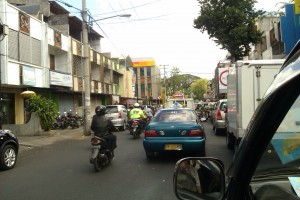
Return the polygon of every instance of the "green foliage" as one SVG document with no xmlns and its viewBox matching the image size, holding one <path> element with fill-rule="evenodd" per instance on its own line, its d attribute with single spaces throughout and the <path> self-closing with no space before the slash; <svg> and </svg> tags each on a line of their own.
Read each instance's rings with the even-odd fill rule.
<svg viewBox="0 0 300 200">
<path fill-rule="evenodd" d="M 226 49 L 231 55 L 233 60 L 237 60 L 243 57 L 248 55 L 251 49 L 251 44 L 255 45 L 256 44 L 262 42 L 262 32 L 256 29 L 255 21 L 258 17 L 263 16 L 265 12 L 261 10 L 254 10 L 254 3 L 258 2 L 254 0 L 198 0 L 200 7 L 200 15 L 194 21 L 194 28 L 199 29 L 202 33 L 207 30 L 209 37 L 215 41 L 222 49 Z"/>
<path fill-rule="evenodd" d="M 171 77 L 166 80 L 167 87 L 167 91 L 169 91 L 169 95 L 172 95 L 174 92 L 179 91 L 180 91 L 187 95 L 191 94 L 190 85 L 196 80 L 200 78 L 197 76 L 192 75 L 188 74 L 179 74 L 180 72 L 179 68 L 175 67 L 173 67 L 173 68 L 171 71 Z"/>
<path fill-rule="evenodd" d="M 200 100 L 204 101 L 205 100 L 204 97 L 205 92 L 206 94 L 207 88 L 207 84 L 208 80 L 206 79 L 198 79 L 191 84 L 191 89 L 192 93 L 197 97 L 194 98 Z"/>
<path fill-rule="evenodd" d="M 51 128 L 56 116 L 58 111 L 57 106 L 51 99 L 47 99 L 38 95 L 36 95 L 31 97 L 27 100 L 28 102 L 28 107 L 27 109 L 31 112 L 36 112 L 40 118 L 41 126 L 44 131 L 49 131 Z"/>
</svg>

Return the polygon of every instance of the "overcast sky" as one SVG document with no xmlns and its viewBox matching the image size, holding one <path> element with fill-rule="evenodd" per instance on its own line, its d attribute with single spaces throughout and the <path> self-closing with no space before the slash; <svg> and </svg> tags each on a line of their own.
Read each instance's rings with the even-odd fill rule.
<svg viewBox="0 0 300 200">
<path fill-rule="evenodd" d="M 128 55 L 133 58 L 138 57 L 151 57 L 155 59 L 157 66 L 166 65 L 167 73 L 174 67 L 178 67 L 181 73 L 189 73 L 200 77 L 209 79 L 213 78 L 215 68 L 218 62 L 226 57 L 227 51 L 220 49 L 220 46 L 216 46 L 216 43 L 210 39 L 206 33 L 202 33 L 197 29 L 193 28 L 193 21 L 199 14 L 199 6 L 197 0 L 86 0 L 87 8 L 90 12 L 95 20 L 100 19 L 97 24 L 93 23 L 93 28 L 105 37 L 101 41 L 101 45 L 102 52 L 111 52 L 113 56 Z M 257 8 L 262 8 L 268 11 L 277 11 L 283 4 L 277 2 L 287 2 L 290 0 L 258 0 Z M 79 9 L 82 9 L 82 1 L 77 0 L 75 4 L 73 0 L 63 0 L 68 3 Z M 100 20 L 104 18 L 118 15 L 120 14 L 131 14 L 131 18 L 122 18 L 116 17 Z M 75 13 L 76 9 L 67 8 L 68 10 Z"/>
</svg>

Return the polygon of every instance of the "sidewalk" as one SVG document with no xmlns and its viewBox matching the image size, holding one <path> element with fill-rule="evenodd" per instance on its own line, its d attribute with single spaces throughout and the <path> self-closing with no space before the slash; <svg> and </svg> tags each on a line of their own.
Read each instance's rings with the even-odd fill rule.
<svg viewBox="0 0 300 200">
<path fill-rule="evenodd" d="M 67 128 L 69 129 L 59 130 L 51 130 L 47 132 L 43 132 L 44 135 L 34 136 L 17 136 L 19 143 L 19 153 L 23 152 L 24 151 L 29 150 L 35 147 L 37 147 L 49 145 L 54 143 L 55 142 L 70 139 L 83 139 L 90 136 L 84 136 L 83 133 L 83 127 L 80 127 L 76 129 Z"/>
</svg>

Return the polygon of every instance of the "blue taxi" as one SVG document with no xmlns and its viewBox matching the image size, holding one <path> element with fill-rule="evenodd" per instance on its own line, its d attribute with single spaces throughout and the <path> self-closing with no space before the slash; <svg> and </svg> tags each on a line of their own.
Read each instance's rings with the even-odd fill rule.
<svg viewBox="0 0 300 200">
<path fill-rule="evenodd" d="M 198 119 L 194 109 L 177 107 L 176 106 L 172 108 L 161 109 L 154 117 L 151 121 L 145 128 L 143 144 L 147 159 L 153 158 L 157 153 L 166 152 L 176 152 L 181 151 L 183 152 L 194 153 L 200 156 L 205 156 L 205 144 L 206 138 L 204 128 L 200 123 Z"/>
</svg>

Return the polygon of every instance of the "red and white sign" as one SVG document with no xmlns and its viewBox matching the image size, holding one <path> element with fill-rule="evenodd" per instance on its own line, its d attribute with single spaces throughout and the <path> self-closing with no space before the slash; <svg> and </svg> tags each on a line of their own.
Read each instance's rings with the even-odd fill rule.
<svg viewBox="0 0 300 200">
<path fill-rule="evenodd" d="M 227 89 L 227 78 L 229 71 L 229 69 L 227 68 L 219 68 L 219 89 L 222 90 L 222 89 L 225 90 Z"/>
<path fill-rule="evenodd" d="M 159 99 L 161 99 L 161 96 L 156 97 Z"/>
</svg>

